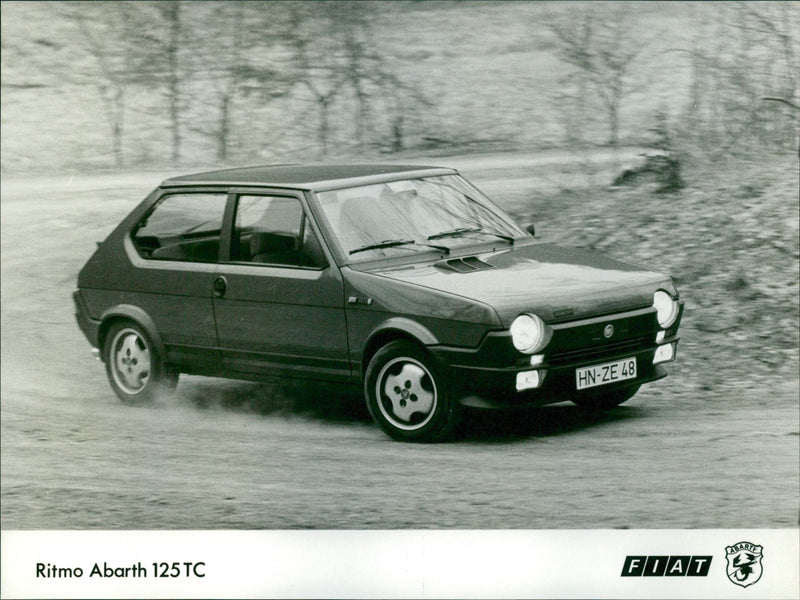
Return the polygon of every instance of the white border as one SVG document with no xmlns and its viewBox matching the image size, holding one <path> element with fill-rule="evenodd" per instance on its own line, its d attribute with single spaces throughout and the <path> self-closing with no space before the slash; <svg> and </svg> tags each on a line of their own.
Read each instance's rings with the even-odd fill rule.
<svg viewBox="0 0 800 600">
<path fill-rule="evenodd" d="M 723 598 L 796 599 L 800 594 L 800 529 L 757 530 L 541 530 L 471 531 L 467 530 L 329 531 L 0 531 L 0 597 L 7 598 L 449 598 Z M 626 555 L 712 555 L 708 577 L 620 577 Z M 725 547 L 743 540 L 764 546 L 761 579 L 747 589 L 734 584 L 727 578 Z M 152 562 L 179 562 L 202 562 L 203 577 L 153 578 Z M 147 570 L 147 578 L 106 578 L 89 576 L 94 564 L 124 567 L 139 563 Z M 36 563 L 61 567 L 81 567 L 85 574 L 79 579 L 36 577 Z"/>
</svg>

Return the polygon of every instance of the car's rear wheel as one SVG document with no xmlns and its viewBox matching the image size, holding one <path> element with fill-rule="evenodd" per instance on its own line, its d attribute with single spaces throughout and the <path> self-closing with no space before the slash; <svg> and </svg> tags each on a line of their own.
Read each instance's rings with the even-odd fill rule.
<svg viewBox="0 0 800 600">
<path fill-rule="evenodd" d="M 411 341 L 397 340 L 385 345 L 372 357 L 366 370 L 365 385 L 366 402 L 371 415 L 384 432 L 396 440 L 427 442 L 444 440 L 454 431 L 459 415 L 459 405 L 451 399 L 441 370 L 423 348 Z"/>
<path fill-rule="evenodd" d="M 639 386 L 631 386 L 619 390 L 590 393 L 582 396 L 577 396 L 572 399 L 572 402 L 584 409 L 595 411 L 607 411 L 625 402 L 631 398 L 637 393 Z"/>
<path fill-rule="evenodd" d="M 109 381 L 113 390 L 122 401 L 129 404 L 148 404 L 161 395 L 172 393 L 177 385 L 178 373 L 168 369 L 154 344 L 142 327 L 131 321 L 119 321 L 110 326 L 104 347 L 104 360 Z"/>
</svg>

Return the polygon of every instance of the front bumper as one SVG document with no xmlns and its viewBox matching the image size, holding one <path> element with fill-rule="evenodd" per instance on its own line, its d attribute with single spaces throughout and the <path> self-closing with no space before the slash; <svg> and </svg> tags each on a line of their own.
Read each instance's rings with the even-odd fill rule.
<svg viewBox="0 0 800 600">
<path fill-rule="evenodd" d="M 451 374 L 451 387 L 462 404 L 487 408 L 542 405 L 570 400 L 576 397 L 610 393 L 652 382 L 665 377 L 667 373 L 662 364 L 653 365 L 653 359 L 659 346 L 670 344 L 676 349 L 678 340 L 677 333 L 683 311 L 683 303 L 680 303 L 678 319 L 670 328 L 662 332 L 655 318 L 655 311 L 652 307 L 561 324 L 553 325 L 553 339 L 542 353 L 539 364 L 531 365 L 531 356 L 522 354 L 514 349 L 508 331 L 490 332 L 477 349 L 430 347 L 430 351 Z M 575 369 L 612 362 L 635 357 L 637 365 L 637 377 L 582 390 L 577 390 Z M 541 385 L 535 389 L 517 391 L 517 374 L 534 370 L 539 370 L 543 377 Z M 602 334 L 607 325 L 613 325 L 615 333 L 610 339 Z"/>
</svg>

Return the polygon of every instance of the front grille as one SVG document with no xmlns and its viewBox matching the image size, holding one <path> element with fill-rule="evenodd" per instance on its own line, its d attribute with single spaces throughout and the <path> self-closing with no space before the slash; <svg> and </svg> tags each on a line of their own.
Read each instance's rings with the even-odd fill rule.
<svg viewBox="0 0 800 600">
<path fill-rule="evenodd" d="M 547 361 L 552 367 L 566 364 L 598 361 L 615 356 L 625 354 L 632 354 L 644 350 L 654 345 L 654 335 L 647 335 L 604 344 L 570 350 L 557 351 L 547 357 Z"/>
</svg>

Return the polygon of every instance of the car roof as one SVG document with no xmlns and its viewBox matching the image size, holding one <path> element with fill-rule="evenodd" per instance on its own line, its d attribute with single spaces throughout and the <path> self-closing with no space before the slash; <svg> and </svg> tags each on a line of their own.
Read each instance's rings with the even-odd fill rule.
<svg viewBox="0 0 800 600">
<path fill-rule="evenodd" d="M 161 187 L 171 187 L 201 185 L 225 185 L 291 188 L 320 191 L 406 179 L 457 173 L 454 169 L 428 166 L 387 164 L 282 164 L 244 167 L 210 171 L 170 178 L 161 183 Z"/>
</svg>

